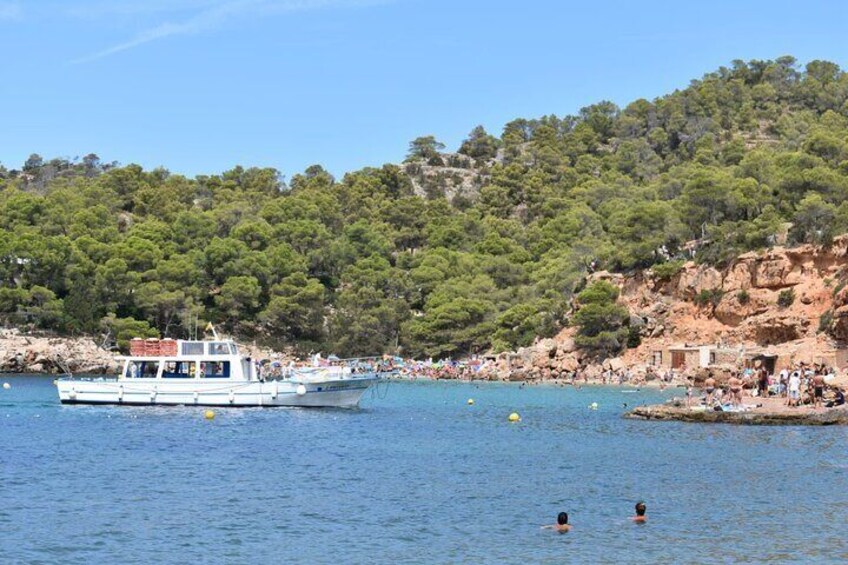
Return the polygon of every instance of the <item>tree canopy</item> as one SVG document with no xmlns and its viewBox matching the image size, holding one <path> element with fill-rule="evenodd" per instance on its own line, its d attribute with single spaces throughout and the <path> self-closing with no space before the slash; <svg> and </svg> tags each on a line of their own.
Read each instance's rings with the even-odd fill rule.
<svg viewBox="0 0 848 565">
<path fill-rule="evenodd" d="M 627 321 L 613 297 L 595 285 L 574 296 L 588 273 L 602 269 L 624 271 L 691 259 L 720 265 L 738 253 L 773 245 L 787 229 L 790 242 L 826 243 L 848 227 L 848 75 L 832 62 L 812 61 L 803 66 L 790 56 L 770 61 L 735 61 L 664 97 L 635 100 L 623 108 L 604 101 L 578 110 L 574 115 L 516 119 L 506 124 L 498 138 L 477 125 L 453 154 L 431 134 L 412 140 L 405 163 L 352 171 L 337 180 L 317 164 L 286 181 L 276 169 L 245 167 L 189 178 L 163 170 L 105 162 L 93 153 L 73 160 L 32 155 L 17 169 L 0 166 L 0 319 L 3 323 L 67 333 L 108 329 L 125 340 L 131 332 L 185 337 L 197 322 L 214 321 L 240 337 L 279 346 L 331 350 L 346 355 L 391 352 L 439 357 L 522 347 L 573 322 L 586 346 L 608 351 L 621 346 Z"/>
</svg>

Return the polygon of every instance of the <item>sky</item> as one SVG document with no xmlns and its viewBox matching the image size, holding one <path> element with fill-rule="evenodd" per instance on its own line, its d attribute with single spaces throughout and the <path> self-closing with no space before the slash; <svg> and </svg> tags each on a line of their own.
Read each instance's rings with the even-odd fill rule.
<svg viewBox="0 0 848 565">
<path fill-rule="evenodd" d="M 165 168 L 189 176 L 219 173 L 236 165 L 274 167 L 288 178 L 317 162 L 340 178 L 345 172 L 402 160 L 413 138 L 432 134 L 453 151 L 478 123 L 497 135 L 510 119 L 577 113 L 581 107 L 606 99 L 623 106 L 635 99 L 659 97 L 737 59 L 769 59 L 792 54 L 802 63 L 823 58 L 848 68 L 848 43 L 844 39 L 848 3 L 840 1 L 716 0 L 709 2 L 661 1 L 465 0 L 0 0 L 0 164 L 17 169 L 31 153 L 71 159 L 93 152 L 106 161 Z"/>
</svg>

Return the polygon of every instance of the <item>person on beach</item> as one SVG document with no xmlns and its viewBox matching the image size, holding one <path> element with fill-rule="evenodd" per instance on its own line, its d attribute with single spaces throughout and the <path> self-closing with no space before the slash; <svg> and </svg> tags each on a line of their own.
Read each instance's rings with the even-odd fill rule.
<svg viewBox="0 0 848 565">
<path fill-rule="evenodd" d="M 779 377 L 779 395 L 782 397 L 788 397 L 788 386 L 789 372 L 787 368 L 783 368 L 780 372 Z"/>
<path fill-rule="evenodd" d="M 764 398 L 768 397 L 769 393 L 768 391 L 769 383 L 769 376 L 767 372 L 763 366 L 759 370 L 757 377 L 758 395 L 759 397 Z"/>
<path fill-rule="evenodd" d="M 560 512 L 557 517 L 557 524 L 551 525 L 542 526 L 542 529 L 553 529 L 560 533 L 565 533 L 570 531 L 571 527 L 568 523 L 568 514 L 565 512 Z"/>
<path fill-rule="evenodd" d="M 801 379 L 798 371 L 793 371 L 789 378 L 788 387 L 789 393 L 787 403 L 788 406 L 797 406 L 800 400 L 800 393 Z"/>
<path fill-rule="evenodd" d="M 646 515 L 646 504 L 642 501 L 636 502 L 635 509 L 636 515 L 630 519 L 635 523 L 645 523 L 647 520 Z"/>
<path fill-rule="evenodd" d="M 686 400 L 687 408 L 691 408 L 691 403 L 693 392 L 691 384 L 687 384 L 686 393 Z"/>
<path fill-rule="evenodd" d="M 833 400 L 829 401 L 826 405 L 827 408 L 831 408 L 844 405 L 845 403 L 845 397 L 844 392 L 840 389 L 836 389 L 835 395 Z"/>
<path fill-rule="evenodd" d="M 817 373 L 813 376 L 812 380 L 814 396 L 814 408 L 822 408 L 823 404 L 824 384 L 825 384 L 823 375 Z"/>
<path fill-rule="evenodd" d="M 710 375 L 705 381 L 706 402 L 708 406 L 712 405 L 715 399 L 715 385 L 716 383 L 714 378 Z"/>
<path fill-rule="evenodd" d="M 729 403 L 740 407 L 742 403 L 742 380 L 738 378 L 737 374 L 733 372 L 728 382 L 730 393 Z"/>
</svg>

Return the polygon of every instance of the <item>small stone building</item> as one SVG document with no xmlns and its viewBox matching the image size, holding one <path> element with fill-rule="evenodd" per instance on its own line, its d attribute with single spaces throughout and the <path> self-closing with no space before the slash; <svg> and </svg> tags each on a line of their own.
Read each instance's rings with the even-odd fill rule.
<svg viewBox="0 0 848 565">
<path fill-rule="evenodd" d="M 652 362 L 655 366 L 659 366 L 668 369 L 695 369 L 709 366 L 710 362 L 710 354 L 711 346 L 692 346 L 686 344 L 671 346 L 662 351 L 657 351 L 653 352 Z"/>
</svg>

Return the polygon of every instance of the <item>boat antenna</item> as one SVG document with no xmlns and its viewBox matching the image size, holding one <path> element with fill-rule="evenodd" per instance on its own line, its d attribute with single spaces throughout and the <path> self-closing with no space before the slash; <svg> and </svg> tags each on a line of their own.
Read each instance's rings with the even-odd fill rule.
<svg viewBox="0 0 848 565">
<path fill-rule="evenodd" d="M 216 330 L 214 326 L 211 321 L 207 324 L 207 325 L 204 330 L 205 333 L 210 332 L 211 332 L 215 340 L 219 340 L 220 339 Z"/>
</svg>

